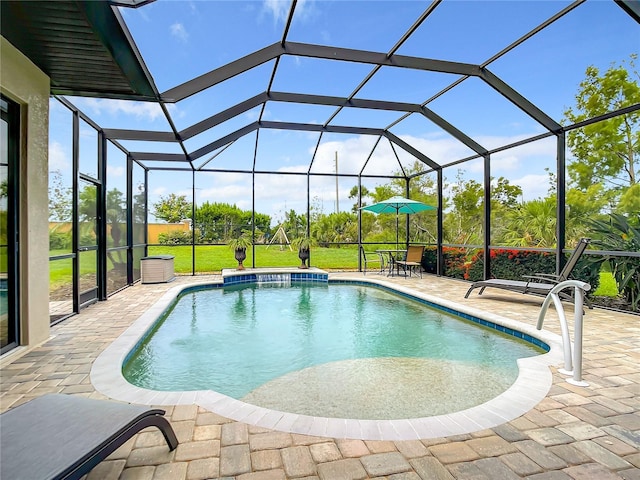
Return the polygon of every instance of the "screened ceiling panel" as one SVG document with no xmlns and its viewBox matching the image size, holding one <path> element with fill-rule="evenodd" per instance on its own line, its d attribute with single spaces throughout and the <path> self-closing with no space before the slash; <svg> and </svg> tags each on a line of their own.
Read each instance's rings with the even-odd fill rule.
<svg viewBox="0 0 640 480">
<path fill-rule="evenodd" d="M 390 131 L 440 165 L 445 165 L 462 158 L 466 158 L 477 153 L 457 138 L 456 138 L 428 120 L 421 114 L 414 113 L 407 117 L 389 129 Z"/>
<path fill-rule="evenodd" d="M 478 64 L 482 63 L 572 2 L 562 0 L 552 1 L 523 0 L 523 1 L 443 1 L 399 49 L 399 54 Z"/>
<path fill-rule="evenodd" d="M 406 150 L 392 143 L 392 148 L 395 152 L 402 168 L 402 175 L 407 175 L 410 173 L 417 173 L 413 167 L 417 164 L 419 167 L 419 172 L 428 172 L 434 169 L 424 162 L 424 160 L 413 155 Z M 394 173 L 400 175 L 400 170 L 396 170 Z"/>
<path fill-rule="evenodd" d="M 216 158 L 224 151 L 231 146 L 234 142 L 231 142 L 193 161 L 192 162 L 196 170 L 204 168 Z"/>
<path fill-rule="evenodd" d="M 218 2 L 204 1 L 156 1 L 137 9 L 120 8 L 129 29 L 160 91 L 166 90 L 251 53 L 280 40 L 282 35 L 281 27 L 276 28 L 267 9 L 269 5 L 251 1 Z M 283 2 L 272 2 L 276 9 L 289 7 Z M 250 36 L 245 33 L 248 28 L 253 32 Z M 202 45 L 210 46 L 203 52 Z"/>
<path fill-rule="evenodd" d="M 364 108 L 344 108 L 331 120 L 330 125 L 357 125 L 361 127 L 366 127 L 383 129 L 396 120 L 400 113 L 396 111 L 386 110 L 380 110 Z"/>
<path fill-rule="evenodd" d="M 151 142 L 127 140 L 118 140 L 119 144 L 129 151 L 134 152 L 159 152 L 166 153 L 183 154 L 183 150 L 178 142 Z"/>
<path fill-rule="evenodd" d="M 319 133 L 315 132 L 298 131 L 279 129 L 261 129 L 259 133 L 256 164 L 256 169 L 262 171 L 274 171 L 281 169 L 292 171 L 306 172 L 311 161 L 315 147 L 318 141 Z"/>
<path fill-rule="evenodd" d="M 173 115 L 176 126 L 181 130 L 210 117 L 215 114 L 221 113 L 265 91 L 273 70 L 273 62 L 269 62 L 253 68 L 195 94 L 175 104 L 179 111 L 179 115 Z"/>
<path fill-rule="evenodd" d="M 209 145 L 215 142 L 216 144 L 221 143 L 214 150 L 221 146 L 228 143 L 234 139 L 232 138 L 225 142 L 221 140 L 241 130 L 245 129 L 258 120 L 261 110 L 261 106 L 257 106 L 212 127 L 184 141 L 184 143 L 189 153 L 193 153 L 202 148 L 208 148 Z"/>
<path fill-rule="evenodd" d="M 252 171 L 253 165 L 256 137 L 257 131 L 253 131 L 229 144 L 228 147 L 203 156 L 199 159 L 212 159 L 206 163 L 202 170 L 207 170 L 216 169 L 238 171 Z"/>
<path fill-rule="evenodd" d="M 362 169 L 368 156 L 377 140 L 377 136 L 365 135 L 324 134 L 317 150 L 311 169 L 311 173 L 336 174 L 336 155 L 338 159 L 338 174 L 358 174 Z"/>
<path fill-rule="evenodd" d="M 159 104 L 154 102 L 148 102 L 102 98 L 76 97 L 65 97 L 74 105 L 86 114 L 103 128 L 112 128 L 132 130 L 169 131 L 170 125 Z M 176 113 L 176 109 L 171 105 L 169 109 Z"/>
<path fill-rule="evenodd" d="M 316 124 L 323 125 L 331 116 L 336 110 L 336 106 L 297 103 L 269 101 L 264 112 L 262 119 L 283 122 L 296 122 L 308 124 Z"/>
<path fill-rule="evenodd" d="M 504 141 L 509 137 L 527 135 L 531 137 L 547 130 L 528 115 L 480 79 L 476 78 L 469 78 L 453 89 L 447 95 L 443 95 L 427 105 L 434 112 L 465 133 L 472 139 L 489 149 L 510 143 Z"/>
<path fill-rule="evenodd" d="M 387 53 L 411 26 L 413 19 L 418 18 L 428 6 L 428 2 L 397 2 L 388 0 L 371 2 L 299 2 L 288 37 L 290 41 L 336 46 L 345 48 L 383 52 Z M 400 9 L 402 14 L 395 16 L 388 15 L 391 9 Z"/>
<path fill-rule="evenodd" d="M 613 64 L 628 60 L 632 54 L 640 53 L 640 30 L 637 23 L 613 2 L 589 1 L 564 16 L 545 30 L 491 64 L 490 69 L 558 122 L 562 120 L 565 109 L 575 104 L 575 95 L 588 67 L 595 66 L 603 73 Z M 523 57 L 527 59 L 526 69 L 522 64 Z M 598 61 L 594 61 L 594 53 L 597 53 Z"/>
<path fill-rule="evenodd" d="M 355 96 L 357 98 L 411 103 L 420 105 L 439 92 L 459 79 L 461 75 L 393 67 L 381 67 Z"/>
<path fill-rule="evenodd" d="M 285 55 L 281 57 L 273 84 L 272 90 L 278 91 L 331 96 L 348 97 L 372 69 L 371 65 L 358 63 Z"/>
<path fill-rule="evenodd" d="M 184 170 L 188 172 L 192 172 L 192 168 L 189 162 L 183 161 L 160 161 L 146 160 L 138 164 L 151 171 L 158 169 L 162 170 L 169 169 Z"/>
<path fill-rule="evenodd" d="M 361 172 L 363 175 L 382 176 L 392 175 L 400 170 L 400 163 L 391 146 L 390 142 L 383 137 L 377 144 L 368 159 Z"/>
</svg>

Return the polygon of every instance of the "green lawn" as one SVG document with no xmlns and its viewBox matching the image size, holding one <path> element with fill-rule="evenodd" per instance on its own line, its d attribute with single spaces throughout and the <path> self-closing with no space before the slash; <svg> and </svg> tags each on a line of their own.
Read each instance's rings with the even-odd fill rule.
<svg viewBox="0 0 640 480">
<path fill-rule="evenodd" d="M 318 268 L 335 269 L 357 269 L 358 255 L 357 247 L 330 248 L 312 247 L 310 265 Z M 237 263 L 234 257 L 234 252 L 226 246 L 197 246 L 195 252 L 197 272 L 218 272 L 225 268 L 235 268 Z M 295 250 L 291 251 L 287 248 L 282 250 L 277 246 L 268 247 L 260 245 L 255 247 L 256 259 L 256 267 L 286 267 L 297 266 L 301 263 Z M 148 255 L 170 254 L 174 256 L 174 266 L 176 273 L 191 273 L 193 259 L 191 246 L 153 246 L 148 249 Z M 247 268 L 252 266 L 252 252 L 249 248 L 244 264 Z"/>
</svg>

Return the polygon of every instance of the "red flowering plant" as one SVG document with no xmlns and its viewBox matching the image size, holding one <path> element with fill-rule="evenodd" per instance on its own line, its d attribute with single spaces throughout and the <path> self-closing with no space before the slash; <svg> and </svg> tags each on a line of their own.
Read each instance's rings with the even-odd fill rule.
<svg viewBox="0 0 640 480">
<path fill-rule="evenodd" d="M 444 276 L 463 279 L 467 268 L 466 264 L 467 256 L 466 250 L 462 248 L 450 247 L 443 247 L 444 267 Z"/>
<path fill-rule="evenodd" d="M 464 278 L 467 267 L 467 256 L 466 249 L 451 247 L 443 247 L 443 257 L 444 263 L 443 268 L 445 276 L 455 278 Z M 426 247 L 422 259 L 422 266 L 427 273 L 437 273 L 437 251 L 436 247 Z"/>
</svg>

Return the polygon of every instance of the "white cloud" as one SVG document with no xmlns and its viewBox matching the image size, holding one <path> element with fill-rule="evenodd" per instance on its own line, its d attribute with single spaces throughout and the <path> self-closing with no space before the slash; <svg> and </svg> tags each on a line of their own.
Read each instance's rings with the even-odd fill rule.
<svg viewBox="0 0 640 480">
<path fill-rule="evenodd" d="M 444 136 L 439 134 L 436 134 L 425 137 L 417 137 L 409 135 L 399 135 L 400 138 L 424 154 L 436 163 L 443 165 L 447 164 L 464 157 L 469 156 L 472 152 L 463 144 L 453 138 Z M 402 149 L 396 146 L 396 151 L 400 152 Z"/>
<path fill-rule="evenodd" d="M 332 141 L 320 143 L 312 168 L 312 172 L 321 173 L 334 173 L 336 152 L 338 156 L 338 173 L 359 173 L 363 166 L 376 141 L 376 136 L 361 135 L 356 137 L 351 137 L 344 141 Z M 313 150 L 308 152 L 312 154 Z"/>
<path fill-rule="evenodd" d="M 151 191 L 152 195 L 156 195 L 158 196 L 162 195 L 167 192 L 168 189 L 167 188 L 163 186 L 160 186 L 155 188 Z"/>
<path fill-rule="evenodd" d="M 123 114 L 152 122 L 159 118 L 164 118 L 164 114 L 157 103 L 107 99 L 84 98 L 74 101 L 81 110 L 90 111 L 97 116 L 105 115 L 116 116 Z"/>
<path fill-rule="evenodd" d="M 281 0 L 265 0 L 263 5 L 263 9 L 268 13 L 273 16 L 274 23 L 282 22 L 286 21 L 290 6 L 290 2 Z"/>
<path fill-rule="evenodd" d="M 171 35 L 175 37 L 182 42 L 185 43 L 188 41 L 189 35 L 182 23 L 176 22 L 169 27 Z"/>
<path fill-rule="evenodd" d="M 519 185 L 523 191 L 523 200 L 528 201 L 540 198 L 544 198 L 548 195 L 549 183 L 549 176 L 545 174 L 530 174 L 519 178 L 511 180 L 511 184 Z"/>
<path fill-rule="evenodd" d="M 68 155 L 64 148 L 60 143 L 53 141 L 49 146 L 49 170 L 51 171 L 58 170 L 63 171 L 70 168 L 71 163 L 71 159 Z"/>
<path fill-rule="evenodd" d="M 110 176 L 119 177 L 123 177 L 125 174 L 125 168 L 120 166 L 121 167 L 114 167 L 110 165 L 107 165 L 107 175 Z"/>
<path fill-rule="evenodd" d="M 263 5 L 263 11 L 273 17 L 274 24 L 286 22 L 290 10 L 291 2 L 283 0 L 264 0 Z M 296 5 L 295 16 L 297 20 L 307 21 L 313 18 L 314 12 L 314 0 L 299 0 Z"/>
</svg>

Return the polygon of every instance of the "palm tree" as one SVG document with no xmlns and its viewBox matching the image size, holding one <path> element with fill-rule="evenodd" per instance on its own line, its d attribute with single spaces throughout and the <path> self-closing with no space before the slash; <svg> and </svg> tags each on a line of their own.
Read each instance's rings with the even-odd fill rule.
<svg viewBox="0 0 640 480">
<path fill-rule="evenodd" d="M 557 241 L 556 236 L 556 203 L 555 198 L 550 197 L 543 199 L 538 199 L 524 202 L 518 207 L 512 210 L 507 211 L 504 226 L 504 235 L 503 239 L 505 244 L 511 246 L 530 247 L 551 248 L 555 246 Z"/>
</svg>

